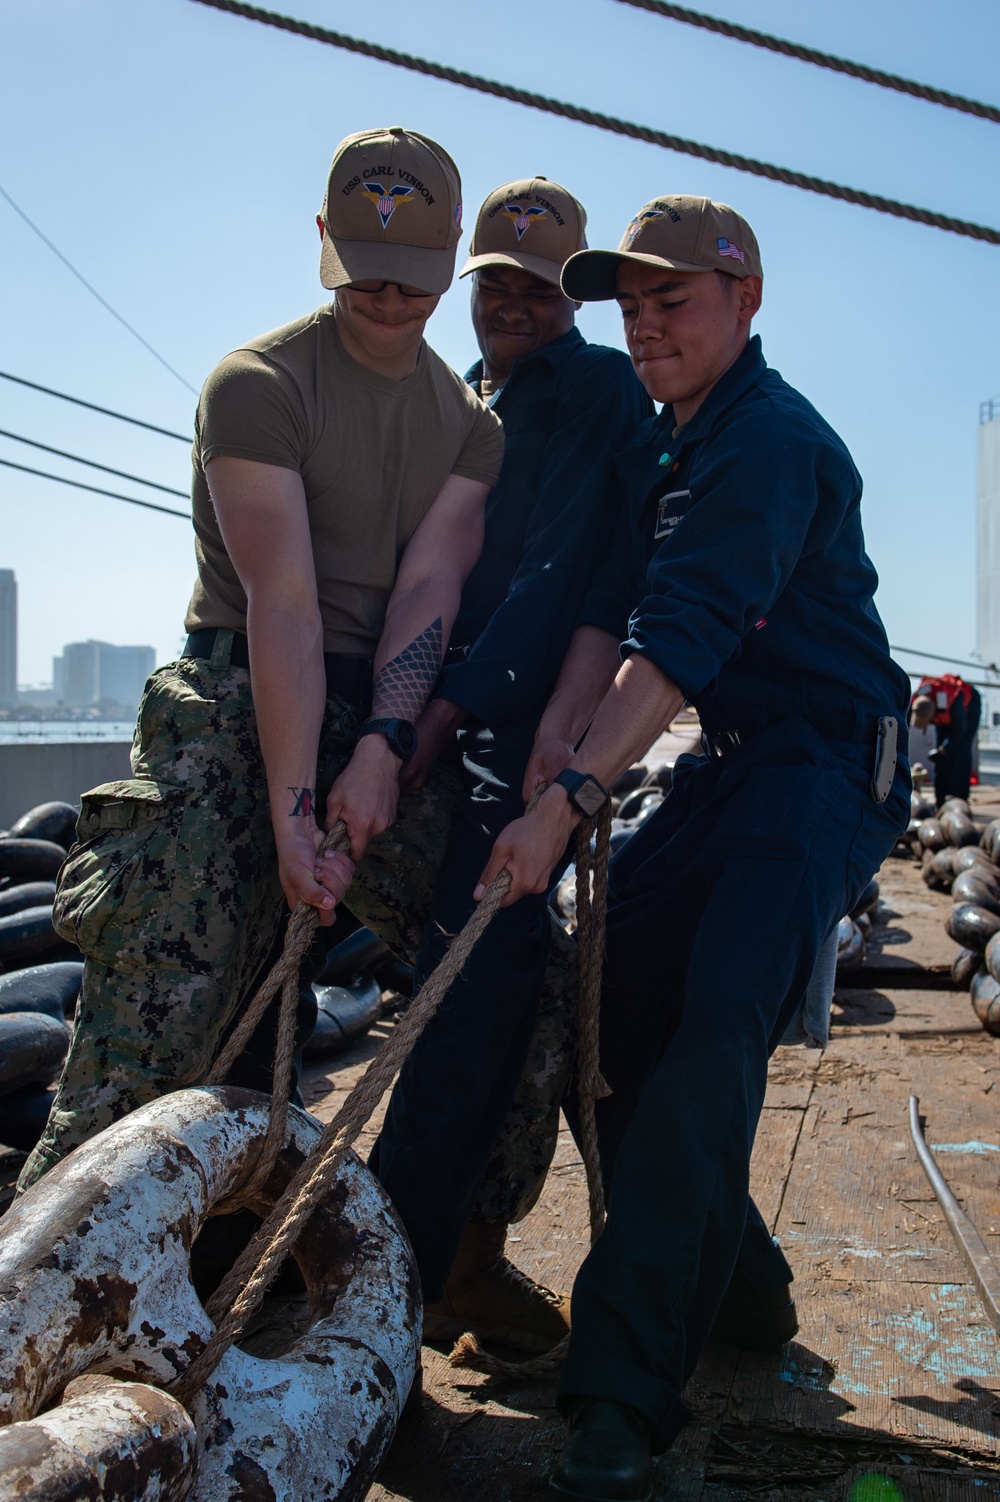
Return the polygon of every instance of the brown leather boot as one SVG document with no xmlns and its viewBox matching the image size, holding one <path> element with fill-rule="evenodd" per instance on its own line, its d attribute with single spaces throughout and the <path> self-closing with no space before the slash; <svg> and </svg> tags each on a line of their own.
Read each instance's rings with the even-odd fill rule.
<svg viewBox="0 0 1000 1502">
<path fill-rule="evenodd" d="M 438 1303 L 424 1306 L 424 1341 L 452 1341 L 465 1332 L 533 1354 L 547 1352 L 568 1334 L 570 1326 L 570 1298 L 534 1282 L 503 1255 L 507 1226 L 503 1221 L 471 1221 L 465 1229 L 442 1298 Z"/>
</svg>

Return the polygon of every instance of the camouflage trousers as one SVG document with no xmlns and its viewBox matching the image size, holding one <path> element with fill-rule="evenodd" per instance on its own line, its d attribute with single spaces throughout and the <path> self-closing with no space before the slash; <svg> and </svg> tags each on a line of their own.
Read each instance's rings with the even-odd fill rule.
<svg viewBox="0 0 1000 1502">
<path fill-rule="evenodd" d="M 185 658 L 154 673 L 142 698 L 132 755 L 133 778 L 103 785 L 84 796 L 77 839 L 60 877 L 54 916 L 56 926 L 87 958 L 71 1044 L 45 1132 L 21 1173 L 22 1191 L 80 1143 L 160 1094 L 201 1082 L 288 917 L 278 877 L 265 774 L 258 741 L 248 670 L 221 661 Z M 555 1146 L 559 1109 L 572 1068 L 575 973 L 571 944 L 559 929 L 528 1064 L 473 1212 L 480 1217 L 511 1220 L 526 1212 L 538 1195 Z M 372 841 L 357 869 L 345 906 L 411 964 L 417 955 L 461 786 L 456 771 L 437 767 L 420 792 L 402 795 L 394 826 Z M 326 703 L 318 757 L 317 792 L 320 802 L 351 755 L 366 708 L 332 696 Z"/>
</svg>

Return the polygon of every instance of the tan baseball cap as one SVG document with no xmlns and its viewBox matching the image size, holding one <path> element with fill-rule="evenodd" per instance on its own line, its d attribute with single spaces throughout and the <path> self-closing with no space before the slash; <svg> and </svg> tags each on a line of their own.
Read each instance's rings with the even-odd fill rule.
<svg viewBox="0 0 1000 1502">
<path fill-rule="evenodd" d="M 459 274 L 462 278 L 482 266 L 515 266 L 559 287 L 563 265 L 569 257 L 586 248 L 586 214 L 581 204 L 564 188 L 542 176 L 509 183 L 494 190 L 485 200 L 477 217 L 468 259 Z"/>
<path fill-rule="evenodd" d="M 445 150 L 427 136 L 398 127 L 359 132 L 344 139 L 334 153 L 321 215 L 324 231 L 319 277 L 323 286 L 332 290 L 354 282 L 375 279 L 395 281 L 436 294 L 444 293 L 452 281 L 457 246 L 461 235 L 461 184 L 457 166 Z"/>
<path fill-rule="evenodd" d="M 689 272 L 715 270 L 741 278 L 762 273 L 758 243 L 748 223 L 732 207 L 701 196 L 667 195 L 653 199 L 640 209 L 626 230 L 617 251 L 585 250 L 573 256 L 564 268 L 561 283 L 564 293 L 577 301 L 603 300 L 615 297 L 617 270 L 622 261 L 630 260 Z"/>
</svg>

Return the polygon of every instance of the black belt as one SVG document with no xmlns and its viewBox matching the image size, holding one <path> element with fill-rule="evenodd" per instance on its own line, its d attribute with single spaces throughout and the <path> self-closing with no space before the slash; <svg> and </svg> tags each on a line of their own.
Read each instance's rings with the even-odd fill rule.
<svg viewBox="0 0 1000 1502">
<path fill-rule="evenodd" d="M 851 705 L 839 710 L 818 710 L 800 716 L 821 736 L 827 740 L 875 747 L 878 717 L 875 713 L 859 711 Z M 755 735 L 772 727 L 763 725 L 727 730 L 704 730 L 700 740 L 705 755 L 722 758 Z"/>
<path fill-rule="evenodd" d="M 332 653 L 324 653 L 324 665 L 328 692 L 339 696 L 353 703 L 366 704 L 371 700 L 373 676 L 372 659 Z M 201 628 L 188 635 L 182 656 L 203 659 L 211 659 L 215 650 L 217 639 L 222 628 Z M 246 668 L 250 666 L 248 641 L 245 634 L 233 631 L 228 659 L 229 665 Z"/>
</svg>

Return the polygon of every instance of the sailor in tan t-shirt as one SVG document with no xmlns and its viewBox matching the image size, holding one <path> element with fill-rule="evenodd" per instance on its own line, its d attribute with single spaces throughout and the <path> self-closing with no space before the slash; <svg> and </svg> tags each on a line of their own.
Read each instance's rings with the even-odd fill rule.
<svg viewBox="0 0 1000 1502">
<path fill-rule="evenodd" d="M 501 423 L 423 341 L 424 326 L 451 280 L 461 224 L 460 181 L 451 157 L 426 137 L 396 127 L 349 136 L 336 150 L 321 216 L 321 281 L 335 293 L 333 303 L 226 356 L 207 381 L 198 410 L 192 490 L 198 576 L 185 622 L 189 634 L 183 658 L 153 674 L 141 703 L 131 777 L 85 794 L 80 843 L 64 867 L 56 920 L 87 956 L 77 1024 L 49 1123 L 21 1178 L 23 1188 L 83 1140 L 152 1097 L 203 1079 L 223 1033 L 278 939 L 287 910 L 303 899 L 328 926 L 355 872 L 351 859 L 333 852 L 318 860 L 321 828 L 345 820 L 357 869 L 349 907 L 405 956 L 415 952 L 451 815 L 448 776 L 399 802 L 399 772 L 415 745 L 413 725 L 434 686 L 467 577 L 481 550 L 485 499 L 501 468 Z"/>
</svg>

